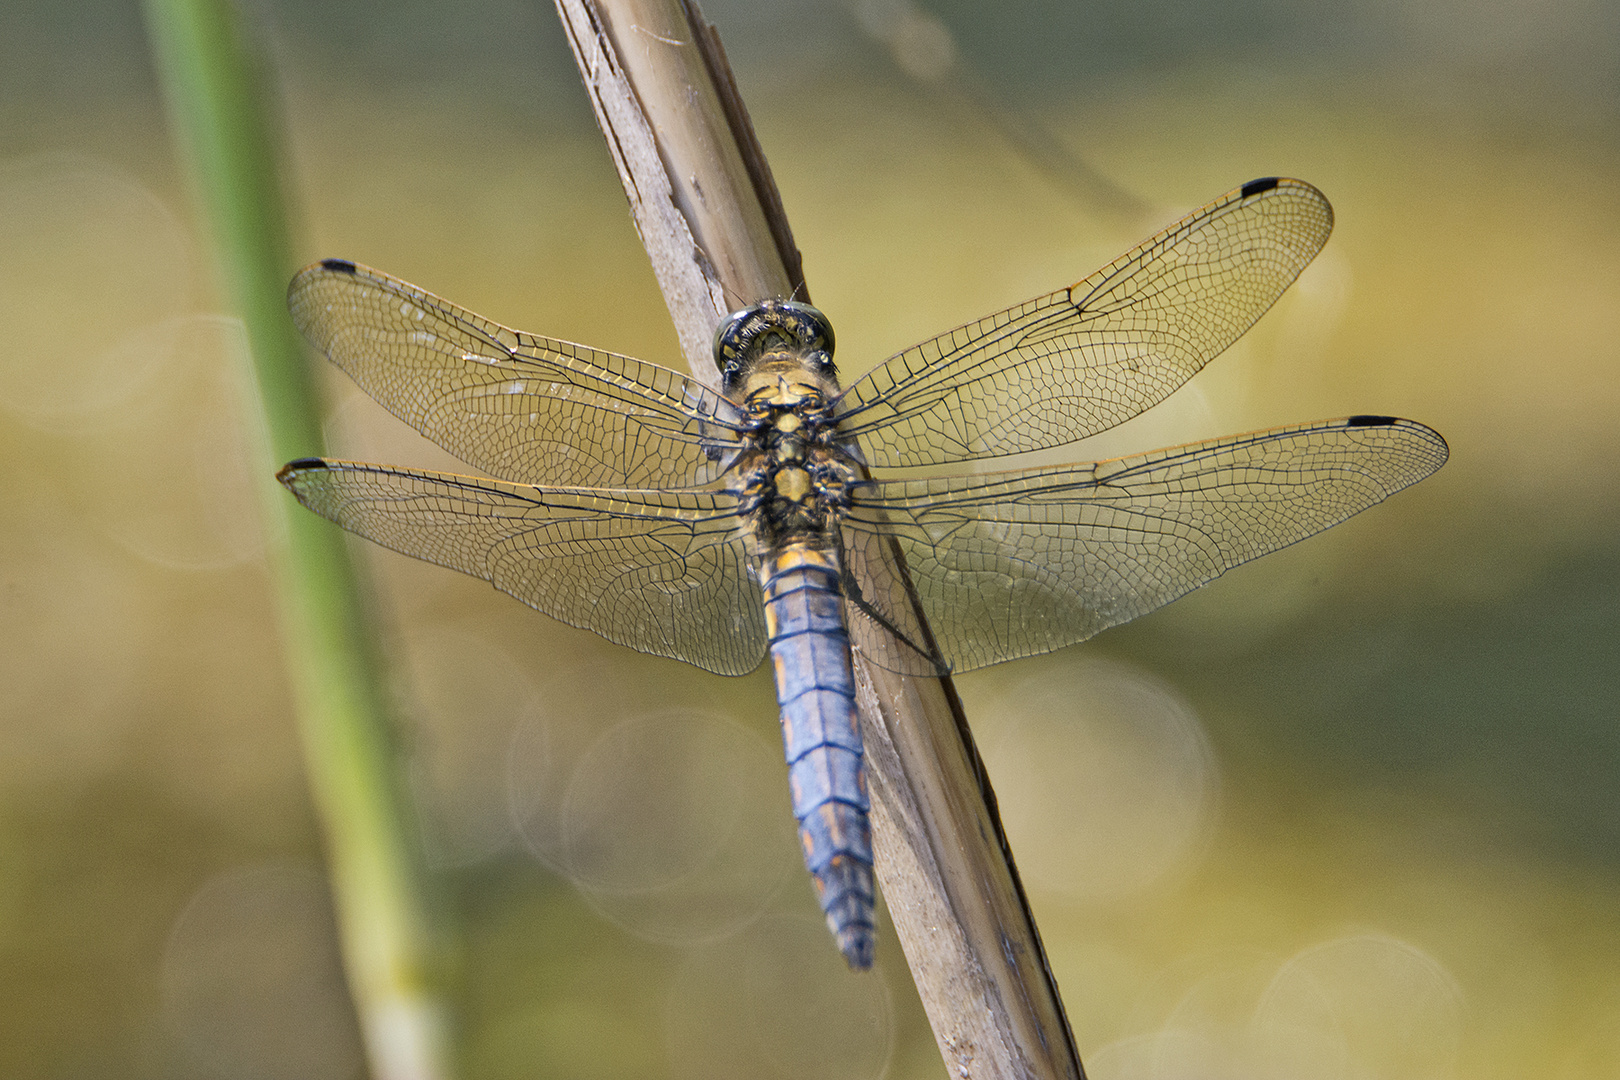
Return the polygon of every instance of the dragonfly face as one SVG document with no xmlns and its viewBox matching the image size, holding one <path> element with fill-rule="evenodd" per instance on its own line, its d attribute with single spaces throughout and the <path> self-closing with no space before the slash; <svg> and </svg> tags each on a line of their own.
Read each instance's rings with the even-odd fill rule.
<svg viewBox="0 0 1620 1080">
<path fill-rule="evenodd" d="M 835 379 L 831 324 L 809 305 L 773 299 L 731 316 L 716 335 L 724 393 L 658 365 L 507 329 L 387 275 L 334 259 L 295 276 L 288 301 L 300 329 L 381 404 L 489 478 L 320 459 L 290 462 L 279 478 L 307 507 L 380 544 L 481 577 L 544 613 L 644 652 L 677 658 L 722 674 L 742 674 L 772 656 L 801 843 L 831 928 L 852 967 L 872 962 L 872 861 L 850 651 L 905 674 L 932 675 L 1055 650 L 1159 607 L 1237 565 L 1334 525 L 1439 469 L 1449 452 L 1440 435 L 1416 422 L 1368 414 L 1279 428 L 1095 463 L 910 480 L 886 470 L 977 460 L 1055 447 L 1107 429 L 1160 402 L 1257 321 L 1327 241 L 1333 213 L 1322 193 L 1299 180 L 1255 180 L 1201 208 L 1080 282 L 968 324 L 893 356 L 841 391 Z M 912 581 L 894 593 L 865 591 L 845 567 L 899 548 Z"/>
<path fill-rule="evenodd" d="M 835 340 L 830 322 L 817 308 L 793 300 L 770 299 L 732 314 L 717 328 L 714 348 L 716 361 L 721 371 L 725 392 L 735 399 L 746 399 L 749 395 L 745 385 L 754 368 L 767 358 L 792 357 L 796 365 L 825 378 L 829 386 L 836 387 L 836 373 L 832 358 Z"/>
</svg>

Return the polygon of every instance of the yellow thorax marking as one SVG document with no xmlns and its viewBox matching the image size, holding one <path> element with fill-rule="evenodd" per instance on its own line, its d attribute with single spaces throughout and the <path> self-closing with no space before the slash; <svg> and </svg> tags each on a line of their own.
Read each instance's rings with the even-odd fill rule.
<svg viewBox="0 0 1620 1080">
<path fill-rule="evenodd" d="M 750 405 L 761 405 L 790 410 L 806 402 L 816 404 L 830 389 L 796 360 L 764 362 L 752 372 L 746 384 L 744 398 Z"/>
<path fill-rule="evenodd" d="M 794 502 L 802 502 L 811 491 L 811 476 L 805 469 L 795 467 L 779 469 L 775 475 L 775 487 L 780 496 Z"/>
</svg>

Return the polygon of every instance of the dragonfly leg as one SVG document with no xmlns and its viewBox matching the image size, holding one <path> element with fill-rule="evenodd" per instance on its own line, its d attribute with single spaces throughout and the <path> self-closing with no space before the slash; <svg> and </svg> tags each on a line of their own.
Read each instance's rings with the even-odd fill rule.
<svg viewBox="0 0 1620 1080">
<path fill-rule="evenodd" d="M 949 674 L 949 667 L 935 657 L 933 653 L 904 632 L 887 616 L 867 600 L 856 578 L 848 569 L 846 564 L 843 570 L 841 583 L 848 602 L 895 638 L 898 642 L 915 653 L 924 672 L 931 668 L 933 674 L 944 676 Z M 901 670 L 911 671 L 911 665 L 902 665 Z"/>
</svg>

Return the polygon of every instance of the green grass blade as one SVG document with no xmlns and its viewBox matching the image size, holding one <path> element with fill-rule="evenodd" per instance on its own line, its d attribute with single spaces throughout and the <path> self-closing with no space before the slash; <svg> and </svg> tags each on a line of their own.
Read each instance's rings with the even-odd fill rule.
<svg viewBox="0 0 1620 1080">
<path fill-rule="evenodd" d="M 440 958 L 430 921 L 416 831 L 407 807 L 359 593 L 340 530 L 302 509 L 272 480 L 276 464 L 321 451 L 320 413 L 305 350 L 285 310 L 285 289 L 293 270 L 275 126 L 258 55 L 250 48 L 241 13 L 229 0 L 146 0 L 146 21 L 178 144 L 208 224 L 225 297 L 244 321 L 254 363 L 257 397 L 267 422 L 269 459 L 260 461 L 267 523 L 285 526 L 286 545 L 278 552 L 276 574 L 287 664 L 294 684 L 308 773 L 324 830 L 348 976 L 375 1077 L 421 1080 L 448 1076 L 442 1003 L 434 986 Z"/>
</svg>

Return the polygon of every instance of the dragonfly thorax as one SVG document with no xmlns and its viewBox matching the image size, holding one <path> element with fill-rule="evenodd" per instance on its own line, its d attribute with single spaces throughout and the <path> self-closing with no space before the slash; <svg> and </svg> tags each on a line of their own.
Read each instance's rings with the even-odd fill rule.
<svg viewBox="0 0 1620 1080">
<path fill-rule="evenodd" d="M 856 463 L 833 441 L 831 424 L 807 420 L 801 412 L 781 408 L 754 432 L 754 446 L 739 459 L 734 476 L 757 545 L 764 549 L 795 540 L 829 537 L 838 517 L 848 506 L 848 493 L 859 480 Z"/>
<path fill-rule="evenodd" d="M 848 491 L 858 480 L 858 466 L 837 440 L 832 405 L 839 392 L 833 380 L 806 361 L 802 351 L 772 341 L 751 362 L 733 390 L 749 421 L 745 437 L 751 445 L 735 464 L 734 481 L 741 494 L 757 550 L 763 553 L 784 543 L 806 540 L 822 542 L 832 535 L 838 515 L 848 507 Z"/>
</svg>

